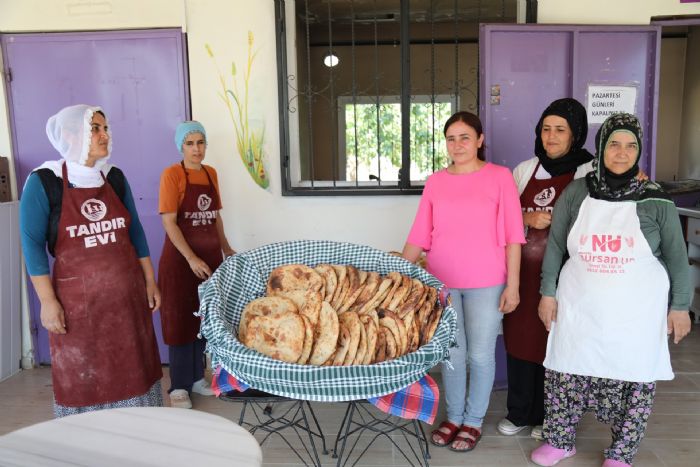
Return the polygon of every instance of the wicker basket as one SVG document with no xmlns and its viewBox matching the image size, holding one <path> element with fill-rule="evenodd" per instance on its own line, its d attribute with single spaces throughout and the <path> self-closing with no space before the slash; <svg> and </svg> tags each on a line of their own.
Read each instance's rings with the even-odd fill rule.
<svg viewBox="0 0 700 467">
<path fill-rule="evenodd" d="M 271 271 L 280 265 L 297 263 L 315 266 L 320 263 L 349 264 L 366 271 L 373 271 L 383 275 L 395 270 L 440 290 L 444 285 L 424 270 L 402 259 L 370 247 L 346 243 L 304 240 L 272 244 L 229 257 L 199 289 L 200 299 L 201 333 L 207 340 L 207 350 L 211 353 L 213 367 L 221 365 L 227 372 L 256 389 L 290 398 L 318 401 L 345 401 L 363 399 L 392 393 L 418 380 L 431 368 L 447 358 L 449 347 L 453 344 L 456 327 L 455 311 L 450 304 L 446 306 L 437 329 L 431 341 L 414 352 L 393 360 L 371 365 L 325 367 L 292 364 L 272 359 L 242 345 L 236 337 L 241 313 L 247 302 L 265 295 L 266 281 Z"/>
</svg>

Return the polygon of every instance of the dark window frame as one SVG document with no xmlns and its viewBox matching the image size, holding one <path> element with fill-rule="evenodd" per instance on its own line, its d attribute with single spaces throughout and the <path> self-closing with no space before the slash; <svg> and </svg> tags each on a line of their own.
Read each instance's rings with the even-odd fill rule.
<svg viewBox="0 0 700 467">
<path fill-rule="evenodd" d="M 423 189 L 424 182 L 410 182 L 410 107 L 411 101 L 410 68 L 409 1 L 401 1 L 401 41 L 400 45 L 401 57 L 402 79 L 400 90 L 400 96 L 402 119 L 401 139 L 402 143 L 402 167 L 399 174 L 398 185 L 382 186 L 345 186 L 341 185 L 325 186 L 321 185 L 303 186 L 294 186 L 291 179 L 291 166 L 289 118 L 288 108 L 289 94 L 287 83 L 288 70 L 287 63 L 287 49 L 285 0 L 273 0 L 275 11 L 278 98 L 279 120 L 281 191 L 282 196 L 337 196 L 420 195 Z M 526 0 L 526 22 L 535 24 L 537 15 L 537 0 Z M 477 72 L 477 83 L 479 77 Z"/>
</svg>

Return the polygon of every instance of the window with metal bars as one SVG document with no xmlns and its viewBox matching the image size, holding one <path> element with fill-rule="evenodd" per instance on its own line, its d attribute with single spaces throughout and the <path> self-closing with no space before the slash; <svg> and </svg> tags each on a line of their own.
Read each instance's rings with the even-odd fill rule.
<svg viewBox="0 0 700 467">
<path fill-rule="evenodd" d="M 274 0 L 276 8 L 282 180 L 283 195 L 419 194 L 427 177 L 448 164 L 443 134 L 444 121 L 458 109 L 478 113 L 478 23 L 515 22 L 518 0 Z"/>
</svg>

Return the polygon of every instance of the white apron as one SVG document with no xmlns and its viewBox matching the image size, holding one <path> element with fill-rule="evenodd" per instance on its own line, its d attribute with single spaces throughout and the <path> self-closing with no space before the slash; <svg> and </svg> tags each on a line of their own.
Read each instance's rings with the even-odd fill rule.
<svg viewBox="0 0 700 467">
<path fill-rule="evenodd" d="M 594 199 L 587 196 L 582 203 L 578 216 L 567 238 L 567 247 L 570 257 L 562 269 L 557 290 L 558 313 L 548 338 L 546 356 L 543 364 L 546 368 L 560 372 L 635 382 L 649 382 L 673 379 L 666 332 L 668 304 L 669 282 L 667 271 L 653 254 L 640 228 L 635 202 L 612 202 Z"/>
</svg>

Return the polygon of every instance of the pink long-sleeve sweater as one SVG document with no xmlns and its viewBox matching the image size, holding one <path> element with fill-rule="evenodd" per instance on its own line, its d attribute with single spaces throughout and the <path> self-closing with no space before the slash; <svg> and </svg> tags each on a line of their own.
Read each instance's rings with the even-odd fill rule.
<svg viewBox="0 0 700 467">
<path fill-rule="evenodd" d="M 407 240 L 408 243 L 422 248 L 427 251 L 428 270 L 450 288 L 479 288 L 505 284 L 507 276 L 505 248 L 507 244 L 525 243 L 521 209 L 518 192 L 510 171 L 505 167 L 488 163 L 478 171 L 466 174 L 451 174 L 445 169 L 435 173 L 427 180 L 415 219 Z"/>
</svg>

